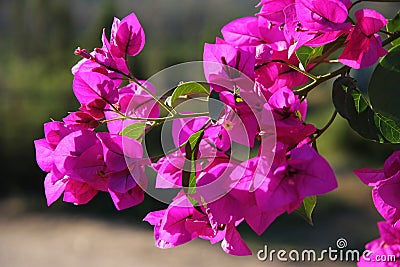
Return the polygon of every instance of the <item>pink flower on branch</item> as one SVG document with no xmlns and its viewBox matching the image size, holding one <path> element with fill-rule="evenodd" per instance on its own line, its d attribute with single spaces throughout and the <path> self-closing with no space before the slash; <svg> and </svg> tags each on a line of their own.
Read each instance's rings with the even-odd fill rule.
<svg viewBox="0 0 400 267">
<path fill-rule="evenodd" d="M 398 196 L 398 191 L 400 188 L 400 152 L 398 151 L 392 154 L 385 162 L 383 170 L 365 169 L 355 170 L 354 173 L 360 178 L 363 183 L 373 187 L 372 194 L 374 203 L 379 213 L 390 223 L 394 224 L 400 220 L 400 199 Z"/>
<path fill-rule="evenodd" d="M 347 38 L 347 44 L 343 52 L 339 57 L 339 61 L 344 64 L 353 68 L 358 69 L 368 67 L 376 63 L 379 58 L 387 54 L 387 51 L 382 46 L 381 37 L 376 33 L 387 24 L 386 18 L 376 11 L 369 9 L 363 9 L 357 11 L 355 14 L 357 21 L 355 26 Z"/>
</svg>

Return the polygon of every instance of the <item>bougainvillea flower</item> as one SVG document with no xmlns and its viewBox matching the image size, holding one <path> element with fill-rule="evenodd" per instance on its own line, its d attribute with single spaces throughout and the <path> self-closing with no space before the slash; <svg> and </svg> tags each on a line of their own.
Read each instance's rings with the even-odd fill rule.
<svg viewBox="0 0 400 267">
<path fill-rule="evenodd" d="M 45 125 L 45 138 L 39 140 L 35 140 L 37 162 L 42 169 L 48 173 L 44 181 L 45 193 L 47 200 L 47 204 L 50 205 L 53 203 L 64 193 L 64 201 L 79 204 L 85 204 L 93 198 L 97 193 L 96 189 L 83 182 L 71 180 L 64 170 L 57 169 L 56 150 L 60 150 L 59 145 L 65 137 L 73 134 L 80 129 L 74 125 L 66 125 L 60 122 L 51 122 L 46 124 Z"/>
<path fill-rule="evenodd" d="M 135 56 L 141 52 L 145 44 L 145 35 L 142 27 L 134 12 L 121 20 L 115 17 L 111 30 L 111 37 L 109 42 L 106 36 L 106 30 L 103 28 L 102 40 L 103 44 L 102 48 L 96 48 L 90 55 L 86 50 L 78 48 L 74 53 L 81 56 L 84 58 L 73 67 L 72 71 L 74 75 L 79 71 L 82 72 L 88 72 L 101 70 L 110 74 L 110 77 L 119 80 L 123 77 L 121 74 L 128 75 L 130 72 L 127 63 L 126 56 Z"/>
<path fill-rule="evenodd" d="M 296 4 L 286 7 L 284 11 L 285 15 L 285 21 L 284 30 L 287 41 L 290 45 L 289 52 L 289 56 L 293 54 L 298 48 L 304 45 L 315 46 L 323 45 L 333 41 L 351 28 L 351 23 L 345 22 L 348 15 L 347 5 L 350 1 L 331 0 L 326 2 L 307 0 L 296 1 Z"/>
<path fill-rule="evenodd" d="M 155 118 L 159 117 L 160 113 L 159 107 L 154 98 L 150 95 L 138 85 L 135 83 L 130 83 L 122 88 L 118 90 L 118 100 L 116 104 L 120 112 L 127 116 L 132 118 L 136 117 L 141 118 Z M 120 134 L 124 127 L 126 127 L 136 122 L 140 121 L 132 119 L 122 120 L 112 120 L 121 116 L 112 110 L 112 107 L 109 105 L 105 108 L 112 111 L 105 111 L 105 118 L 110 121 L 107 123 L 107 127 L 110 133 L 115 134 Z M 146 81 L 138 81 L 147 89 L 155 95 L 155 89 L 153 85 Z"/>
<path fill-rule="evenodd" d="M 397 193 L 400 187 L 400 152 L 398 151 L 392 154 L 385 162 L 383 170 L 369 169 L 360 169 L 353 172 L 360 178 L 360 180 L 364 183 L 370 186 L 373 186 L 372 195 L 374 203 L 379 213 L 390 223 L 394 223 L 400 220 L 400 199 Z"/>
<path fill-rule="evenodd" d="M 93 52 L 89 53 L 86 50 L 79 47 L 75 50 L 75 54 L 83 57 L 71 70 L 74 75 L 79 72 L 98 72 L 108 76 L 113 79 L 113 80 L 117 88 L 121 83 L 123 75 L 128 75 L 130 71 L 127 65 L 127 61 L 124 58 L 113 56 L 110 51 L 111 50 L 111 46 L 106 36 L 106 31 L 107 30 L 103 29 L 102 40 L 103 44 L 102 48 L 95 48 Z"/>
<path fill-rule="evenodd" d="M 225 41 L 230 44 L 234 46 L 256 46 L 262 44 L 263 42 L 259 35 L 258 23 L 258 19 L 255 17 L 245 17 L 233 21 L 224 26 L 221 31 Z"/>
<path fill-rule="evenodd" d="M 98 99 L 103 101 L 106 103 L 115 103 L 118 98 L 118 92 L 113 83 L 108 77 L 102 74 L 93 72 L 81 72 L 76 74 L 73 83 L 73 87 L 74 93 L 78 100 L 82 104 L 86 104 L 90 103 L 94 100 Z"/>
<path fill-rule="evenodd" d="M 203 65 L 206 78 L 211 85 L 212 89 L 219 92 L 227 90 L 232 91 L 232 92 L 239 88 L 243 89 L 248 88 L 252 88 L 252 84 L 251 79 L 254 78 L 254 73 L 255 55 L 247 50 L 235 47 L 229 44 L 204 44 Z"/>
<path fill-rule="evenodd" d="M 257 131 L 259 127 L 256 115 L 256 107 L 255 103 L 246 103 L 243 98 L 238 102 L 236 96 L 229 92 L 225 91 L 220 93 L 220 99 L 223 103 L 227 105 L 224 109 L 224 111 L 219 121 L 220 124 L 225 126 L 231 140 L 248 147 L 254 147 L 255 138 Z M 250 105 L 253 105 L 254 110 L 252 109 Z"/>
<path fill-rule="evenodd" d="M 273 210 L 283 206 L 284 207 L 293 203 L 300 203 L 306 197 L 324 194 L 333 190 L 337 187 L 337 182 L 333 171 L 325 159 L 320 156 L 315 150 L 307 145 L 303 145 L 290 151 L 288 155 L 288 159 L 281 162 L 278 167 L 272 168 L 265 182 L 265 186 L 260 186 L 256 192 L 256 199 L 259 207 L 264 211 Z"/>
<path fill-rule="evenodd" d="M 299 96 L 295 95 L 293 91 L 287 87 L 283 87 L 277 91 L 269 98 L 268 103 L 273 111 L 277 114 L 281 116 L 280 118 L 295 117 L 300 117 L 304 121 L 306 117 L 307 105 L 307 101 L 300 101 Z"/>
<path fill-rule="evenodd" d="M 108 103 L 115 103 L 118 98 L 118 92 L 113 81 L 108 77 L 104 75 L 97 72 L 80 72 L 75 75 L 73 83 L 73 89 L 74 93 L 78 100 L 81 104 L 81 110 L 88 113 L 96 119 L 100 119 L 104 117 L 104 109 Z"/>
<path fill-rule="evenodd" d="M 135 14 L 133 13 L 126 17 L 121 20 L 114 18 L 114 22 L 112 26 L 110 43 L 111 45 L 111 51 L 113 55 L 117 57 L 134 56 L 138 54 L 143 49 L 145 42 L 145 36 L 144 31 L 142 27 Z"/>
<path fill-rule="evenodd" d="M 284 13 L 285 8 L 289 6 L 294 4 L 295 0 L 264 0 L 259 3 L 263 6 L 258 14 L 258 21 L 259 31 L 263 41 L 270 45 L 274 51 L 280 51 L 287 50 L 290 44 L 286 39 L 284 33 L 284 28 L 286 21 L 286 16 Z"/>
<path fill-rule="evenodd" d="M 355 14 L 357 21 L 355 26 L 347 38 L 347 44 L 339 59 L 340 62 L 353 68 L 358 69 L 368 67 L 374 64 L 381 57 L 387 54 L 387 52 L 382 46 L 381 38 L 377 33 L 381 28 L 387 24 L 387 20 L 381 14 L 374 10 L 367 9 L 357 10 Z"/>
<path fill-rule="evenodd" d="M 73 112 L 63 119 L 64 123 L 67 125 L 73 125 L 81 127 L 84 129 L 94 129 L 98 127 L 100 123 L 100 122 L 93 117 L 89 114 L 84 112 L 78 111 L 77 112 Z"/>
<path fill-rule="evenodd" d="M 164 249 L 173 247 L 184 244 L 198 237 L 208 240 L 213 244 L 221 241 L 221 248 L 227 253 L 239 256 L 251 255 L 251 251 L 240 236 L 235 227 L 235 223 L 224 225 L 213 225 L 210 220 L 206 212 L 200 211 L 192 207 L 185 195 L 179 194 L 166 210 L 163 210 L 150 213 L 143 219 L 154 226 L 154 236 L 156 246 Z"/>
<path fill-rule="evenodd" d="M 282 63 L 276 62 L 270 62 L 257 67 L 255 74 L 255 85 L 259 88 L 266 99 L 270 99 L 269 98 L 273 92 L 274 93 L 281 88 L 285 87 L 292 88 L 305 84 L 309 80 L 306 76 L 299 72 L 295 71 L 291 69 L 286 65 Z M 297 55 L 293 55 L 287 60 L 288 55 L 286 50 L 279 55 L 274 55 L 273 60 L 281 60 L 286 57 L 286 61 L 294 65 L 298 65 L 299 62 L 296 56 Z"/>
<path fill-rule="evenodd" d="M 121 210 L 130 208 L 134 206 L 138 205 L 143 202 L 144 198 L 144 189 L 137 184 L 133 188 L 127 191 L 128 192 L 120 193 L 115 191 L 109 190 L 109 193 L 117 210 Z"/>
<path fill-rule="evenodd" d="M 351 23 L 346 22 L 348 15 L 348 9 L 352 4 L 350 0 L 329 0 L 325 1 L 311 0 L 300 0 L 296 2 L 296 11 L 299 24 L 300 23 L 299 27 L 304 27 L 310 31 L 319 32 L 329 32 L 341 30 L 351 27 Z"/>
<path fill-rule="evenodd" d="M 56 166 L 59 171 L 67 175 L 74 180 L 88 183 L 92 183 L 93 186 L 98 185 L 100 190 L 104 188 L 104 184 L 96 179 L 98 174 L 103 173 L 105 169 L 102 145 L 95 132 L 87 130 L 79 130 L 81 131 L 76 131 L 68 135 L 61 140 L 54 152 L 54 161 Z"/>
<path fill-rule="evenodd" d="M 295 146 L 305 139 L 311 136 L 316 130 L 315 126 L 305 123 L 306 112 L 307 108 L 307 101 L 300 101 L 299 97 L 295 95 L 293 91 L 285 87 L 283 87 L 272 95 L 268 101 L 269 105 L 267 108 L 270 108 L 274 117 L 277 135 L 277 140 L 289 146 L 290 147 Z"/>
<path fill-rule="evenodd" d="M 74 125 L 67 125 L 61 122 L 53 121 L 44 124 L 44 128 L 45 138 L 35 140 L 36 159 L 39 166 L 43 171 L 48 172 L 52 171 L 54 163 L 54 156 L 53 158 L 54 151 L 59 143 L 64 137 L 73 132 L 81 128 Z"/>
<path fill-rule="evenodd" d="M 143 150 L 142 146 L 137 140 L 119 135 L 113 135 L 106 133 L 98 133 L 98 136 L 102 142 L 103 148 L 104 161 L 106 168 L 104 173 L 107 178 L 107 187 L 110 194 L 115 205 L 118 210 L 125 209 L 141 203 L 144 199 L 144 190 L 147 186 L 147 178 L 144 170 L 145 166 L 150 164 L 149 159 L 143 159 Z"/>
<path fill-rule="evenodd" d="M 122 57 L 112 54 L 112 47 L 106 36 L 106 31 L 107 30 L 103 29 L 102 40 L 103 46 L 101 49 L 97 48 L 95 50 L 95 61 L 108 69 L 109 75 L 111 78 L 115 78 L 118 82 L 118 77 L 120 80 L 122 76 L 121 74 L 127 75 L 130 73 L 129 69 L 127 65 L 127 61 L 122 55 Z"/>
<path fill-rule="evenodd" d="M 199 151 L 197 156 L 196 169 L 197 173 L 203 172 L 218 157 L 227 158 L 227 154 L 225 154 L 231 146 L 231 142 L 228 131 L 224 127 L 224 126 L 217 123 L 210 123 L 204 130 L 204 134 L 202 139 L 199 144 Z M 185 148 L 183 148 L 167 155 L 151 165 L 157 171 L 156 188 L 182 188 L 182 171 L 185 167 Z M 186 143 L 191 135 L 203 128 L 209 119 L 206 117 L 199 117 L 195 118 L 174 119 L 172 126 L 172 133 L 175 146 L 177 148 Z"/>
<path fill-rule="evenodd" d="M 64 193 L 64 201 L 79 204 L 85 204 L 89 201 L 100 191 L 109 192 L 117 209 L 128 208 L 143 201 L 144 197 L 144 189 L 147 183 L 144 166 L 149 164 L 148 160 L 142 158 L 143 151 L 140 143 L 133 139 L 107 133 L 96 133 L 81 127 L 73 130 L 70 125 L 57 122 L 51 122 L 45 127 L 47 136 L 50 142 L 45 139 L 36 140 L 35 145 L 37 149 L 37 161 L 44 171 L 49 172 L 45 180 L 45 191 L 49 206 Z"/>
<path fill-rule="evenodd" d="M 75 204 L 75 205 L 79 205 L 86 204 L 98 193 L 98 190 L 92 187 L 88 184 L 83 182 L 72 180 L 68 180 L 68 181 L 65 188 L 64 193 L 63 201 Z"/>
<path fill-rule="evenodd" d="M 398 225 L 393 225 L 386 222 L 379 222 L 378 226 L 381 237 L 379 239 L 372 241 L 366 245 L 366 249 L 370 252 L 368 254 L 364 254 L 360 259 L 358 263 L 358 267 L 370 267 L 374 266 L 382 267 L 397 266 L 400 262 L 400 230 Z"/>
</svg>

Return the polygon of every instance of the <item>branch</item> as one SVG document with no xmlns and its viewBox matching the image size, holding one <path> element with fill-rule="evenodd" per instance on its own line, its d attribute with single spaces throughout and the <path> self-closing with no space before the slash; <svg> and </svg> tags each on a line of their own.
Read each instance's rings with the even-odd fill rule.
<svg viewBox="0 0 400 267">
<path fill-rule="evenodd" d="M 395 32 L 391 34 L 391 36 L 382 42 L 382 46 L 385 46 L 389 44 L 395 40 L 399 38 L 400 38 L 400 31 L 395 31 Z"/>
<path fill-rule="evenodd" d="M 344 66 L 339 69 L 331 73 L 325 75 L 317 76 L 315 81 L 309 84 L 302 88 L 299 89 L 294 93 L 301 96 L 305 96 L 313 89 L 319 85 L 339 75 L 347 73 L 347 72 L 352 68 L 348 66 Z"/>
<path fill-rule="evenodd" d="M 322 134 L 326 132 L 326 131 L 332 124 L 335 120 L 337 116 L 338 112 L 335 110 L 327 124 L 321 129 L 319 129 L 316 131 L 316 135 L 312 138 L 311 139 L 308 143 L 309 144 L 310 144 L 316 141 Z"/>
</svg>

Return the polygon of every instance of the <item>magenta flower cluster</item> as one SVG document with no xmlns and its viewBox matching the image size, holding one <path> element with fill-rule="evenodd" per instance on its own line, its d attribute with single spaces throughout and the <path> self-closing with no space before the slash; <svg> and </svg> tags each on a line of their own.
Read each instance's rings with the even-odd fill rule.
<svg viewBox="0 0 400 267">
<path fill-rule="evenodd" d="M 73 83 L 73 91 L 81 106 L 79 111 L 71 113 L 61 122 L 54 121 L 44 124 L 45 138 L 35 141 L 37 161 L 42 170 L 48 173 L 45 180 L 45 192 L 48 205 L 52 204 L 64 193 L 64 201 L 76 204 L 86 204 L 100 191 L 109 193 L 117 209 L 126 209 L 142 202 L 147 181 L 145 177 L 145 166 L 150 164 L 149 159 L 143 159 L 143 148 L 140 142 L 134 139 L 119 135 L 122 127 L 122 121 L 115 121 L 108 124 L 108 132 L 99 132 L 93 131 L 99 126 L 102 118 L 115 118 L 115 111 L 124 112 L 131 99 L 138 99 L 138 104 L 147 100 L 149 104 L 141 105 L 136 109 L 137 113 L 146 117 L 159 115 L 159 109 L 153 104 L 154 100 L 139 87 L 132 84 L 119 88 L 122 82 L 123 74 L 129 74 L 126 57 L 136 55 L 142 50 L 145 40 L 144 31 L 133 13 L 121 21 L 115 18 L 113 25 L 111 40 L 109 41 L 103 32 L 103 46 L 90 53 L 83 49 L 78 48 L 75 53 L 85 58 L 71 69 L 75 77 Z"/>
<path fill-rule="evenodd" d="M 372 192 L 372 197 L 376 208 L 385 220 L 385 221 L 377 223 L 381 237 L 367 244 L 365 248 L 369 250 L 373 253 L 368 257 L 368 260 L 362 259 L 357 266 L 397 266 L 397 264 L 390 261 L 377 263 L 369 260 L 370 259 L 380 258 L 387 259 L 391 256 L 395 256 L 397 262 L 400 257 L 400 198 L 399 194 L 400 186 L 400 150 L 392 154 L 385 162 L 383 170 L 369 169 L 362 169 L 354 171 L 356 175 L 360 178 L 363 183 L 373 187 Z"/>
<path fill-rule="evenodd" d="M 143 219 L 154 226 L 155 246 L 169 248 L 186 243 L 196 238 L 208 240 L 213 244 L 219 242 L 226 253 L 239 256 L 251 255 L 251 251 L 239 234 L 237 227 L 245 222 L 260 236 L 276 218 L 285 212 L 291 213 L 301 206 L 305 198 L 327 193 L 337 188 L 334 172 L 325 159 L 313 148 L 314 138 L 319 133 L 315 126 L 306 123 L 307 101 L 293 91 L 295 87 L 308 84 L 307 74 L 292 67 L 300 64 L 296 52 L 301 46 L 317 47 L 343 39 L 346 45 L 338 60 L 354 69 L 373 65 L 386 52 L 377 33 L 387 22 L 377 11 L 365 9 L 356 11 L 357 22 L 353 25 L 348 18 L 351 2 L 347 0 L 261 0 L 261 10 L 256 16 L 237 19 L 222 28 L 223 39 L 217 38 L 215 44 L 206 44 L 204 48 L 204 73 L 210 89 L 225 106 L 216 118 L 206 114 L 177 113 L 172 105 L 156 96 L 156 90 L 149 82 L 138 80 L 128 67 L 128 56 L 135 56 L 143 49 L 145 42 L 144 32 L 136 16 L 132 14 L 121 20 L 114 19 L 109 40 L 103 31 L 102 47 L 90 52 L 79 47 L 74 53 L 84 58 L 73 69 L 73 91 L 81 106 L 78 111 L 71 113 L 61 121 L 52 121 L 44 125 L 45 138 L 35 141 L 37 161 L 42 170 L 48 173 L 45 179 L 45 190 L 48 206 L 63 195 L 63 201 L 86 205 L 99 191 L 108 193 L 119 211 L 142 203 L 148 182 L 145 167 L 157 171 L 156 188 L 182 188 L 167 209 L 151 212 Z M 142 140 L 147 133 L 168 120 L 172 120 L 172 135 L 177 149 L 158 158 L 145 158 Z M 395 184 L 398 178 L 391 166 L 384 172 L 360 173 L 360 177 L 376 186 L 375 194 L 391 223 L 400 218 L 394 199 L 385 199 L 389 184 Z M 234 143 L 257 152 L 243 161 L 236 158 Z M 136 139 L 123 134 L 125 128 L 136 124 L 144 126 Z M 109 131 L 101 132 L 98 127 L 105 123 Z M 161 108 L 169 114 L 161 118 Z M 311 63 L 303 68 L 313 67 Z M 197 140 L 190 139 L 197 134 Z"/>
</svg>

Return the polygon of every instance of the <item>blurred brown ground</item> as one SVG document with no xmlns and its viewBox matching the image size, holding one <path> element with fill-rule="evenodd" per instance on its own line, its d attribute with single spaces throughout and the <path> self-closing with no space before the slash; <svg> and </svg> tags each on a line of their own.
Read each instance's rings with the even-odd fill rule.
<svg viewBox="0 0 400 267">
<path fill-rule="evenodd" d="M 0 266 L 5 267 L 56 267 L 80 267 L 141 266 L 173 266 L 177 267 L 184 266 L 216 266 L 220 267 L 243 266 L 267 266 L 271 267 L 288 266 L 297 266 L 293 264 L 262 262 L 257 260 L 256 256 L 241 258 L 225 255 L 217 245 L 212 246 L 204 242 L 196 240 L 183 246 L 168 250 L 157 249 L 153 244 L 152 232 L 125 225 L 116 225 L 111 222 L 106 222 L 81 218 L 75 219 L 34 215 L 25 215 L 21 217 L 0 219 Z M 324 266 L 349 266 L 339 263 L 324 263 Z M 311 264 L 307 264 L 302 266 L 311 266 Z"/>
<path fill-rule="evenodd" d="M 261 262 L 257 260 L 256 255 L 249 257 L 236 257 L 225 254 L 218 245 L 211 245 L 206 241 L 195 240 L 183 246 L 167 250 L 162 250 L 154 247 L 153 232 L 136 224 L 113 219 L 93 218 L 87 215 L 66 213 L 56 214 L 31 211 L 26 210 L 26 204 L 19 198 L 4 200 L 0 202 L 0 267 L 72 267 L 103 267 L 116 266 L 120 267 L 131 266 L 191 266 L 195 267 L 210 266 L 226 267 L 239 266 L 268 266 L 272 267 L 289 266 L 355 266 L 355 263 L 330 262 L 316 263 L 282 263 L 277 261 L 271 262 Z M 262 243 L 250 241 L 249 244 L 254 254 L 264 247 Z M 269 241 L 265 241 L 271 249 L 279 249 L 283 247 Z M 314 236 L 318 238 L 318 228 Z M 287 251 L 291 247 L 283 246 Z M 327 225 L 323 225 L 324 229 L 327 230 Z M 54 207 L 53 212 L 58 208 Z"/>
</svg>

